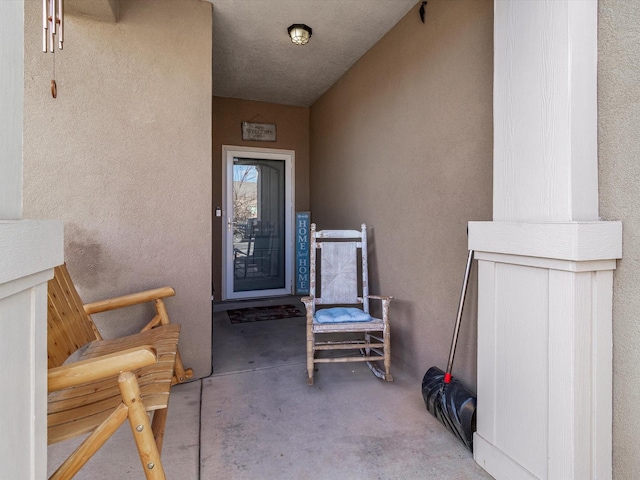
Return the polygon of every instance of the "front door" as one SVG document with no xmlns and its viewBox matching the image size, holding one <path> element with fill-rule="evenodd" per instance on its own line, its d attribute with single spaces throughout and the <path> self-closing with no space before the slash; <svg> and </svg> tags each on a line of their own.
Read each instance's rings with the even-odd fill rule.
<svg viewBox="0 0 640 480">
<path fill-rule="evenodd" d="M 292 189 L 293 151 L 224 146 L 223 151 L 226 170 L 225 213 L 226 227 L 223 240 L 224 256 L 224 282 L 223 299 L 251 298 L 292 294 L 291 265 L 293 237 L 292 232 Z"/>
</svg>

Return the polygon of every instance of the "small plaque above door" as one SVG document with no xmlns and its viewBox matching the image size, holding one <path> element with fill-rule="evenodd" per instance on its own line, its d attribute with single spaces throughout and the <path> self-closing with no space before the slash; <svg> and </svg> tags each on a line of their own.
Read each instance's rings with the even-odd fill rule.
<svg viewBox="0 0 640 480">
<path fill-rule="evenodd" d="M 276 124 L 262 123 L 242 122 L 242 141 L 261 141 L 276 142 Z"/>
</svg>

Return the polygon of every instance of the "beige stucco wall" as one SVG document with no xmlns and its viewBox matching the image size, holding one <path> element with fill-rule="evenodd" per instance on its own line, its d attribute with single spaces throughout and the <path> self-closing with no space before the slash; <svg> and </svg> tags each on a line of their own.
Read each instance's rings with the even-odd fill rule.
<svg viewBox="0 0 640 480">
<path fill-rule="evenodd" d="M 395 296 L 391 307 L 394 362 L 419 379 L 430 366 L 445 368 L 450 344 L 467 254 L 466 223 L 472 220 L 490 220 L 492 209 L 492 128 L 493 10 L 491 0 L 433 0 L 427 6 L 426 24 L 421 23 L 416 7 L 377 44 L 358 61 L 347 74 L 311 107 L 311 211 L 318 228 L 354 228 L 364 221 L 370 227 L 372 258 L 371 292 Z M 475 389 L 476 326 L 476 289 L 475 274 L 470 289 L 453 374 Z"/>
<path fill-rule="evenodd" d="M 222 201 L 222 146 L 226 145 L 295 150 L 295 189 L 294 210 L 309 210 L 309 108 L 217 97 L 213 97 L 213 155 L 212 159 L 213 177 L 213 207 L 223 206 Z M 212 265 L 214 293 L 216 300 L 220 300 L 221 288 L 222 252 L 222 232 L 223 218 L 213 216 L 213 260 Z M 261 123 L 275 123 L 277 131 L 276 142 L 242 141 L 241 121 L 249 121 Z"/>
<path fill-rule="evenodd" d="M 638 134 L 640 127 L 640 51 L 640 3 L 635 0 L 599 0 L 599 52 L 598 81 L 599 135 L 600 215 L 604 220 L 621 220 L 623 224 L 623 255 L 614 276 L 613 319 L 614 345 L 614 420 L 613 424 L 614 456 L 614 478 L 622 480 L 637 478 L 640 471 L 640 457 L 637 453 L 637 439 L 640 426 L 640 323 L 637 316 L 640 311 L 640 211 L 640 161 L 640 145 Z"/>
<path fill-rule="evenodd" d="M 177 290 L 177 296 L 166 301 L 172 321 L 182 323 L 181 350 L 186 365 L 194 367 L 197 376 L 208 375 L 211 369 L 211 303 L 210 299 L 211 219 L 211 3 L 194 0 L 121 0 L 117 24 L 67 15 L 64 50 L 53 55 L 41 53 L 41 6 L 33 0 L 25 4 L 24 217 L 61 219 L 65 226 L 65 257 L 83 300 L 87 301 L 169 284 Z M 149 309 L 138 308 L 122 322 L 96 315 L 95 319 L 107 336 L 133 332 Z M 53 99 L 48 91 L 54 66 L 59 98 Z"/>
</svg>

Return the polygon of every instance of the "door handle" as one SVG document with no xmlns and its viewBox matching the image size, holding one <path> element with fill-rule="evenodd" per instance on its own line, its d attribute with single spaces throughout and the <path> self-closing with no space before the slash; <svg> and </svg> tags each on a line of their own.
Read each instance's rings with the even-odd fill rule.
<svg viewBox="0 0 640 480">
<path fill-rule="evenodd" d="M 241 222 L 235 222 L 230 219 L 232 218 L 228 218 L 227 224 L 228 226 L 228 231 L 231 231 L 232 227 L 233 226 L 241 224 Z"/>
</svg>

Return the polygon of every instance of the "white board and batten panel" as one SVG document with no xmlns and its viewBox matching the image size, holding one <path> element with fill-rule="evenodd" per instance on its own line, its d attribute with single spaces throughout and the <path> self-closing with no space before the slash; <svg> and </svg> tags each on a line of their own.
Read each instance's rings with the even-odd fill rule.
<svg viewBox="0 0 640 480">
<path fill-rule="evenodd" d="M 496 397 L 496 444 L 513 458 L 518 458 L 523 466 L 536 475 L 540 474 L 540 465 L 544 465 L 547 432 L 545 426 L 548 415 L 547 401 L 548 387 L 545 381 L 548 369 L 546 348 L 542 348 L 546 343 L 548 327 L 548 312 L 546 295 L 548 290 L 548 279 L 545 271 L 540 269 L 523 272 L 528 268 L 516 265 L 496 264 L 496 289 L 503 294 L 496 308 L 496 363 L 495 388 L 500 392 Z M 520 280 L 526 275 L 528 281 L 524 285 Z M 521 435 L 524 430 L 528 435 Z"/>
<path fill-rule="evenodd" d="M 517 459 L 508 475 L 500 478 L 543 478 L 547 452 L 548 386 L 546 381 L 548 369 L 546 342 L 548 331 L 548 307 L 547 303 L 548 275 L 544 269 L 530 269 L 522 266 L 483 261 L 479 261 L 479 298 L 482 303 L 479 307 L 478 330 L 478 400 L 477 431 L 480 438 L 476 447 L 476 460 L 493 474 L 477 453 L 483 450 L 482 442 L 487 442 L 508 458 Z M 524 276 L 528 279 L 524 285 L 521 280 Z M 536 476 L 530 476 L 527 472 L 531 472 Z"/>
<path fill-rule="evenodd" d="M 63 263 L 63 228 L 60 222 L 50 221 L 16 220 L 12 221 L 0 221 L 0 361 L 3 366 L 0 370 L 0 411 L 2 415 L 2 434 L 0 438 L 0 478 L 42 479 L 46 477 L 46 470 L 47 326 L 47 281 L 53 277 L 53 267 Z"/>
<path fill-rule="evenodd" d="M 592 344 L 591 367 L 594 372 L 591 390 L 592 448 L 591 452 L 592 478 L 601 479 L 608 479 L 612 476 L 613 454 L 612 444 L 613 386 L 613 380 L 612 376 L 613 368 L 613 301 L 612 297 L 614 273 L 613 269 L 594 272 L 592 297 L 593 301 L 592 306 Z"/>
<path fill-rule="evenodd" d="M 523 262 L 523 256 L 476 251 L 479 270 L 478 349 L 478 393 L 477 430 L 474 442 L 474 458 L 497 479 L 611 479 L 611 395 L 612 327 L 611 298 L 614 262 L 607 260 L 586 261 L 590 269 L 583 269 L 579 262 L 554 259 L 535 259 Z"/>
<path fill-rule="evenodd" d="M 555 367 L 550 372 L 549 381 L 552 386 L 549 405 L 563 405 L 565 409 L 552 409 L 549 424 L 550 435 L 549 452 L 555 452 L 565 450 L 573 455 L 549 455 L 549 478 L 588 479 L 610 479 L 612 475 L 612 362 L 613 348 L 612 325 L 612 303 L 613 269 L 604 269 L 596 271 L 575 273 L 559 271 L 550 271 L 550 363 Z"/>
<path fill-rule="evenodd" d="M 590 470 L 590 461 L 578 461 L 582 458 L 590 458 L 590 437 L 589 432 L 591 396 L 591 374 L 589 366 L 591 357 L 591 307 L 589 302 L 584 302 L 579 300 L 590 298 L 591 273 L 574 273 L 550 270 L 549 301 L 550 305 L 549 352 L 549 362 L 550 366 L 548 380 L 550 387 L 548 403 L 550 411 L 548 426 L 549 432 L 548 448 L 550 452 L 560 452 L 573 453 L 564 455 L 554 454 L 548 457 L 548 472 L 555 474 L 550 478 L 593 478 L 588 474 L 584 474 Z"/>
<path fill-rule="evenodd" d="M 611 303 L 612 271 L 580 272 L 517 265 L 510 262 L 518 258 L 506 255 L 504 264 L 496 260 L 496 254 L 484 255 L 480 252 L 477 256 L 479 264 L 478 372 L 478 421 L 474 456 L 479 464 L 498 479 L 567 479 L 610 478 L 611 470 L 611 396 Z"/>
<path fill-rule="evenodd" d="M 38 319 L 46 318 L 46 282 L 0 300 L 0 357 L 4 365 L 0 372 L 0 384 L 4 386 L 0 391 L 0 406 L 2 413 L 2 434 L 0 457 L 0 477 L 5 478 L 41 479 L 46 477 L 46 400 L 47 396 L 46 379 L 47 362 L 46 325 L 38 325 Z"/>
</svg>

